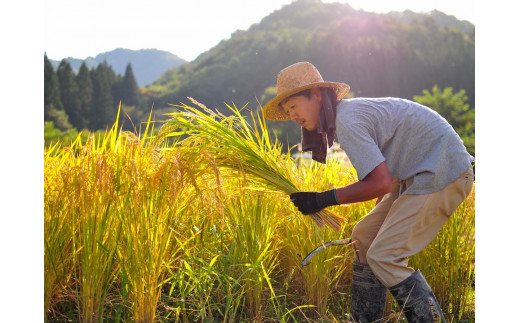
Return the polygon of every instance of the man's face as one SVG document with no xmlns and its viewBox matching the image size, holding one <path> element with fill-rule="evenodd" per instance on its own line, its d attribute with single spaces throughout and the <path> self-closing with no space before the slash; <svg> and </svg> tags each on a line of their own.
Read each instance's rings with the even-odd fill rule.
<svg viewBox="0 0 520 323">
<path fill-rule="evenodd" d="M 318 127 L 320 120 L 319 114 L 321 106 L 321 92 L 319 88 L 312 88 L 310 98 L 305 95 L 301 95 L 288 98 L 281 104 L 283 109 L 290 119 L 301 125 L 305 129 L 310 131 L 314 130 Z"/>
</svg>

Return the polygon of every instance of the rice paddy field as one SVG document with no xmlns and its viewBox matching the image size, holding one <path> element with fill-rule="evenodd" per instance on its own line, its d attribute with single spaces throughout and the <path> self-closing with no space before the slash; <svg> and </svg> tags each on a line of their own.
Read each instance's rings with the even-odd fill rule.
<svg viewBox="0 0 520 323">
<path fill-rule="evenodd" d="M 331 246 L 320 252 L 304 268 L 300 266 L 302 259 L 322 242 L 350 237 L 353 226 L 374 207 L 375 201 L 334 207 L 313 216 L 304 216 L 293 207 L 287 194 L 299 190 L 324 190 L 353 183 L 358 178 L 349 163 L 339 159 L 331 159 L 324 165 L 313 162 L 298 162 L 271 136 L 263 118 L 230 105 L 226 115 L 214 112 L 193 100 L 190 105 L 179 105 L 166 122 L 156 125 L 150 120 L 138 134 L 118 130 L 118 120 L 103 136 L 91 137 L 84 144 L 79 138 L 71 143 L 59 143 L 45 148 L 44 255 L 44 318 L 49 322 L 348 322 L 353 254 L 351 245 Z M 449 322 L 474 322 L 475 197 L 473 193 L 456 211 L 433 242 L 422 252 L 410 259 L 410 265 L 421 270 L 431 285 Z M 389 293 L 384 322 L 406 322 Z"/>
</svg>

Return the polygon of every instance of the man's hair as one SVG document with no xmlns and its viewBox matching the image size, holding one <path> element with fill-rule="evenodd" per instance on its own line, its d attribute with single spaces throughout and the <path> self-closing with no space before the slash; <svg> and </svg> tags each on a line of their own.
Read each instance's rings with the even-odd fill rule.
<svg viewBox="0 0 520 323">
<path fill-rule="evenodd" d="M 322 89 L 321 87 L 322 95 L 322 96 L 326 96 L 328 97 L 333 108 L 334 108 L 338 105 L 341 100 L 337 98 L 337 94 L 336 93 L 332 88 L 328 87 L 323 87 Z M 322 100 L 322 105 L 323 103 L 323 98 Z"/>
<path fill-rule="evenodd" d="M 320 87 L 323 96 L 327 96 L 332 104 L 333 107 L 336 107 L 339 102 L 341 101 L 337 99 L 337 97 L 336 93 L 332 88 L 326 87 Z M 310 99 L 311 93 L 311 89 L 306 89 L 291 95 L 286 98 L 279 103 L 279 105 L 281 108 L 283 103 L 284 103 L 290 98 L 298 96 L 305 96 Z"/>
<path fill-rule="evenodd" d="M 310 99 L 311 93 L 311 89 L 307 89 L 302 91 L 301 91 L 291 95 L 285 98 L 281 101 L 278 104 L 280 108 L 284 108 L 281 106 L 288 100 L 293 97 L 300 96 L 305 96 L 309 99 Z"/>
<path fill-rule="evenodd" d="M 301 91 L 289 96 L 290 97 L 287 97 L 284 101 L 288 99 L 289 98 L 297 96 L 307 96 L 305 97 L 310 98 L 311 94 L 311 89 L 308 89 Z"/>
</svg>

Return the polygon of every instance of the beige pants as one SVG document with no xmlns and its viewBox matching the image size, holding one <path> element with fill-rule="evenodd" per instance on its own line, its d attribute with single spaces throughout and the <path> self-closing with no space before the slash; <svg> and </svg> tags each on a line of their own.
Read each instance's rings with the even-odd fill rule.
<svg viewBox="0 0 520 323">
<path fill-rule="evenodd" d="M 415 271 L 408 266 L 407 258 L 420 252 L 431 242 L 454 211 L 466 198 L 470 194 L 474 180 L 472 168 L 470 168 L 457 179 L 443 189 L 434 193 L 421 195 L 401 194 L 405 189 L 411 185 L 412 180 L 394 182 L 393 191 L 389 193 L 354 227 L 352 235 L 356 252 L 356 260 L 362 263 L 368 263 L 377 278 L 387 287 L 394 286 L 410 276 Z"/>
</svg>

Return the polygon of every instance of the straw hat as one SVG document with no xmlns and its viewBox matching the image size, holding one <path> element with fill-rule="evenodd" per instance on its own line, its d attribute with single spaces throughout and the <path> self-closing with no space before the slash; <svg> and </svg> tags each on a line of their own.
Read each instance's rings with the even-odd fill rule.
<svg viewBox="0 0 520 323">
<path fill-rule="evenodd" d="M 300 62 L 287 67 L 279 72 L 277 78 L 277 95 L 264 106 L 262 110 L 265 117 L 266 118 L 271 120 L 280 121 L 290 120 L 290 118 L 279 105 L 281 101 L 290 96 L 304 90 L 316 87 L 329 87 L 334 89 L 337 95 L 338 100 L 343 98 L 350 91 L 350 86 L 343 83 L 329 82 L 325 82 L 315 66 L 308 62 Z"/>
</svg>

